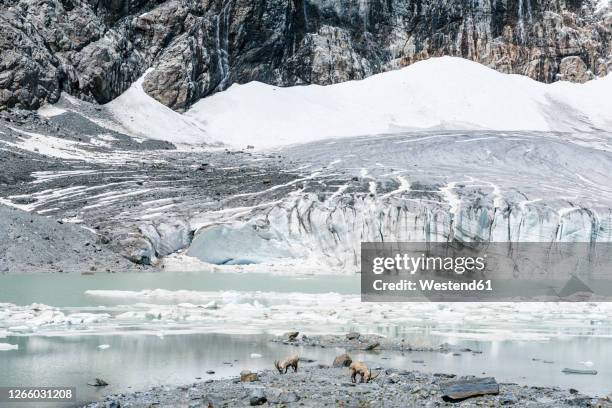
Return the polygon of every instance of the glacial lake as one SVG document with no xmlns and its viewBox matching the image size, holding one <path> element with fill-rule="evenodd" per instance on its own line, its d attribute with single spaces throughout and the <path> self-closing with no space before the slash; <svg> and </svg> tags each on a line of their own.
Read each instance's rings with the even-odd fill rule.
<svg viewBox="0 0 612 408">
<path fill-rule="evenodd" d="M 16 275 L 0 277 L 0 343 L 19 346 L 16 350 L 0 351 L 0 385 L 23 386 L 76 386 L 78 403 L 102 399 L 106 394 L 142 390 L 159 385 L 178 385 L 238 375 L 241 370 L 271 368 L 271 361 L 295 351 L 295 347 L 270 342 L 271 336 L 296 329 L 305 334 L 330 333 L 342 334 L 352 330 L 403 338 L 410 344 L 435 346 L 445 342 L 482 351 L 482 354 L 429 352 L 397 353 L 353 353 L 354 358 L 381 366 L 465 375 L 490 375 L 503 382 L 577 389 L 586 394 L 606 395 L 612 391 L 612 368 L 608 363 L 612 349 L 612 308 L 606 304 L 444 304 L 422 303 L 360 304 L 358 276 L 286 276 L 257 274 L 199 273 L 98 274 L 93 276 L 71 275 Z M 300 356 L 329 364 L 343 349 L 297 348 Z M 564 367 L 598 370 L 598 375 L 568 375 L 561 372 Z M 98 376 L 110 382 L 109 387 L 97 388 L 86 385 Z M 34 308 L 37 319 L 27 318 Z"/>
</svg>

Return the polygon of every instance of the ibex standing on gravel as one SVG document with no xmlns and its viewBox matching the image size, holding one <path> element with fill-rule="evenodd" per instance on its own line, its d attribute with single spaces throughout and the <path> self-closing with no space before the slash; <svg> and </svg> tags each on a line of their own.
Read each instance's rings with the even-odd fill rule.
<svg viewBox="0 0 612 408">
<path fill-rule="evenodd" d="M 380 372 L 373 376 L 369 368 L 362 362 L 352 362 L 349 367 L 351 378 L 352 383 L 356 383 L 356 376 L 360 374 L 360 380 L 359 382 L 363 383 L 367 383 L 371 380 L 377 378 Z"/>
<path fill-rule="evenodd" d="M 292 367 L 294 372 L 297 372 L 299 359 L 298 355 L 295 355 L 287 357 L 280 362 L 275 360 L 274 364 L 278 371 L 282 374 L 287 373 L 288 367 Z"/>
</svg>

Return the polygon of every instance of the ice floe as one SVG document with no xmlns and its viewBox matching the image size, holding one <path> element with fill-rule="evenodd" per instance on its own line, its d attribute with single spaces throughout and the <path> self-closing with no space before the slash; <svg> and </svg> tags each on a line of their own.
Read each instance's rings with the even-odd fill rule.
<svg viewBox="0 0 612 408">
<path fill-rule="evenodd" d="M 18 350 L 19 347 L 20 346 L 7 343 L 0 343 L 0 351 L 7 351 L 14 350 Z"/>
<path fill-rule="evenodd" d="M 221 291 L 214 292 L 179 290 L 155 289 L 138 291 L 92 290 L 85 292 L 94 302 L 112 300 L 117 305 L 100 308 L 61 308 L 42 305 L 19 306 L 5 303 L 0 305 L 0 330 L 11 336 L 129 333 L 149 333 L 161 336 L 174 333 L 197 332 L 212 332 L 233 334 L 262 333 L 282 334 L 299 323 L 300 331 L 312 334 L 342 333 L 358 327 L 362 332 L 373 332 L 395 336 L 425 329 L 429 334 L 452 339 L 468 339 L 480 341 L 547 341 L 553 338 L 577 336 L 607 337 L 612 327 L 612 305 L 605 303 L 493 303 L 489 304 L 469 303 L 362 303 L 359 295 L 343 295 L 336 293 L 304 293 Z"/>
</svg>

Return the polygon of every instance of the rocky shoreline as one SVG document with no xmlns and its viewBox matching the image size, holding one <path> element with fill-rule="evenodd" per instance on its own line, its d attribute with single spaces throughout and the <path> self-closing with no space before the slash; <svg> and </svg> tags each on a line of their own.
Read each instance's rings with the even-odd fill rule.
<svg viewBox="0 0 612 408">
<path fill-rule="evenodd" d="M 599 398 L 584 395 L 573 389 L 563 390 L 556 388 L 523 386 L 510 383 L 498 383 L 499 392 L 493 395 L 477 396 L 460 401 L 445 401 L 444 389 L 450 384 L 463 381 L 473 381 L 475 377 L 456 377 L 452 374 L 430 373 L 380 368 L 380 376 L 368 383 L 354 383 L 350 381 L 349 369 L 345 367 L 330 367 L 323 364 L 298 368 L 298 373 L 280 374 L 270 369 L 256 374 L 256 381 L 243 381 L 239 378 L 203 381 L 177 387 L 159 386 L 146 391 L 106 396 L 104 401 L 88 404 L 87 408 L 136 407 L 244 407 L 248 406 L 353 407 L 433 407 L 455 406 L 470 407 L 480 406 L 493 407 L 509 405 L 516 407 L 612 407 L 611 397 Z"/>
<path fill-rule="evenodd" d="M 336 335 L 320 335 L 310 336 L 304 335 L 300 336 L 298 332 L 290 332 L 283 336 L 276 337 L 273 342 L 299 347 L 342 348 L 351 351 L 364 351 L 379 352 L 383 351 L 406 352 L 433 352 L 454 353 L 467 352 L 475 354 L 481 354 L 481 351 L 468 348 L 455 346 L 445 343 L 435 346 L 423 344 L 410 344 L 403 339 L 395 338 L 390 338 L 374 335 L 363 335 L 357 332 L 348 333 L 344 336 Z"/>
<path fill-rule="evenodd" d="M 195 408 L 204 407 L 289 406 L 312 407 L 438 407 L 451 406 L 472 407 L 478 406 L 495 407 L 507 405 L 517 407 L 612 407 L 612 393 L 606 397 L 596 397 L 583 394 L 577 390 L 499 382 L 485 373 L 481 377 L 439 373 L 428 373 L 420 371 L 386 367 L 382 364 L 364 364 L 372 375 L 370 381 L 360 382 L 360 377 L 356 376 L 356 383 L 351 380 L 351 371 L 355 366 L 351 356 L 352 352 L 367 351 L 376 353 L 381 360 L 389 360 L 397 351 L 458 353 L 465 352 L 481 354 L 476 350 L 455 348 L 447 343 L 437 346 L 411 345 L 400 339 L 391 339 L 352 332 L 345 335 L 299 336 L 299 332 L 289 332 L 270 341 L 300 347 L 306 346 L 346 350 L 332 361 L 318 361 L 302 356 L 290 356 L 286 361 L 298 359 L 298 371 L 289 368 L 286 373 L 280 370 L 284 367 L 283 361 L 278 368 L 254 372 L 245 370 L 233 378 L 199 380 L 193 383 L 177 386 L 160 385 L 147 390 L 106 396 L 103 401 L 89 403 L 86 408 L 151 407 L 184 407 Z"/>
</svg>

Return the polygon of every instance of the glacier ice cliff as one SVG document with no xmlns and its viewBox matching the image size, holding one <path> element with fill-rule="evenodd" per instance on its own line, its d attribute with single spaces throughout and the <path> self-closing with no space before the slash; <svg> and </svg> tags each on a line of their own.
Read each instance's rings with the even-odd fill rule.
<svg viewBox="0 0 612 408">
<path fill-rule="evenodd" d="M 248 263 L 273 263 L 285 258 L 298 259 L 323 271 L 353 272 L 359 269 L 360 242 L 444 241 L 455 240 L 463 242 L 612 242 L 612 189 L 608 175 L 612 170 L 608 137 L 585 140 L 577 135 L 517 132 L 432 132 L 337 140 L 326 143 L 315 143 L 283 149 L 283 153 L 307 163 L 301 188 L 280 200 L 248 210 L 241 208 L 232 213 L 208 212 L 194 218 L 191 223 L 199 228 L 187 253 L 205 262 L 217 264 Z"/>
</svg>

